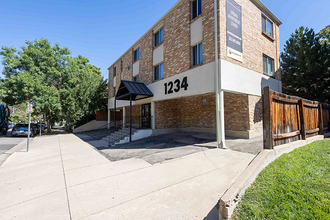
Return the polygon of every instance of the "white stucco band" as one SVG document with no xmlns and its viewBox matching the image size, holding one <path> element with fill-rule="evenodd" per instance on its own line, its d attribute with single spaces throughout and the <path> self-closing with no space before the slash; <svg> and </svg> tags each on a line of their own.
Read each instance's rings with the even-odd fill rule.
<svg viewBox="0 0 330 220">
<path fill-rule="evenodd" d="M 269 86 L 274 91 L 282 92 L 282 85 L 281 81 L 275 79 L 261 74 L 234 64 L 225 60 L 221 60 L 221 80 L 222 78 L 221 85 L 222 89 L 226 91 L 235 92 L 253 95 L 261 96 L 261 87 Z"/>
<path fill-rule="evenodd" d="M 213 62 L 201 66 L 162 80 L 161 80 L 146 86 L 154 93 L 154 97 L 134 102 L 133 105 L 135 105 L 157 101 L 172 99 L 213 92 L 215 91 L 215 63 Z M 261 96 L 261 88 L 265 86 L 270 86 L 271 89 L 276 91 L 281 92 L 281 82 L 277 80 L 248 69 L 236 65 L 221 59 L 222 89 L 229 92 L 248 94 L 250 95 Z M 180 80 L 180 84 L 186 76 L 188 86 L 186 90 L 182 88 L 177 92 L 174 91 L 171 93 L 165 94 L 165 83 L 168 90 L 172 81 L 173 85 L 173 90 L 176 88 L 175 80 Z M 129 106 L 129 101 L 117 101 L 117 107 Z M 108 101 L 108 105 L 110 109 L 114 108 L 114 98 L 110 98 Z"/>
</svg>

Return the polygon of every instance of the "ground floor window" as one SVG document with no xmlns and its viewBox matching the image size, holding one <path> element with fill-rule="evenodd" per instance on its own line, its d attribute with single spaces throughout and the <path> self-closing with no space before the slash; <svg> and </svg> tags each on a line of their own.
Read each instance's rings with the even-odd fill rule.
<svg viewBox="0 0 330 220">
<path fill-rule="evenodd" d="M 198 65 L 203 63 L 203 45 L 201 41 L 200 43 L 192 47 L 192 66 Z"/>
<path fill-rule="evenodd" d="M 163 70 L 164 72 L 163 67 L 163 63 L 160 63 L 160 64 L 154 67 L 154 80 L 158 80 L 163 78 Z"/>
</svg>

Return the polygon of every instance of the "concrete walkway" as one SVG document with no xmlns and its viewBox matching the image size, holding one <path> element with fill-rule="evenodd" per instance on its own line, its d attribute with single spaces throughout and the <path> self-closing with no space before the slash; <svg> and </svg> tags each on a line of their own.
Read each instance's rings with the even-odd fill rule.
<svg viewBox="0 0 330 220">
<path fill-rule="evenodd" d="M 29 152 L 21 151 L 14 154 L 0 167 L 0 219 L 57 219 L 82 219 L 86 220 L 99 219 L 215 219 L 217 214 L 211 211 L 217 203 L 220 197 L 246 167 L 255 155 L 230 150 L 208 149 L 198 153 L 152 165 L 141 159 L 133 158 L 111 162 L 86 143 L 72 134 L 54 136 L 39 137 L 31 143 Z"/>
</svg>

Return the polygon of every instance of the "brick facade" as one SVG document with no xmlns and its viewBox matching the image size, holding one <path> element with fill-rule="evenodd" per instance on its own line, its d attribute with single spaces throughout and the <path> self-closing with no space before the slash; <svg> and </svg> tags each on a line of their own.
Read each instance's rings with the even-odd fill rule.
<svg viewBox="0 0 330 220">
<path fill-rule="evenodd" d="M 192 67 L 191 62 L 190 25 L 197 19 L 202 18 L 203 65 L 214 62 L 215 58 L 214 21 L 214 0 L 202 0 L 202 14 L 192 21 L 191 18 L 191 0 L 180 0 L 176 7 L 171 11 L 156 24 L 157 28 L 163 26 L 164 30 L 163 53 L 164 57 L 163 61 L 164 65 L 164 79 L 187 71 L 197 67 Z M 233 59 L 227 56 L 226 27 L 226 0 L 218 0 L 218 11 L 219 53 L 222 59 L 263 75 L 263 54 L 264 54 L 274 59 L 275 75 L 274 79 L 281 80 L 280 73 L 280 65 L 279 58 L 280 54 L 279 41 L 279 26 L 273 21 L 273 30 L 274 38 L 269 38 L 262 33 L 261 19 L 263 12 L 250 0 L 235 0 L 238 4 L 242 6 L 242 24 L 243 58 L 242 62 Z M 182 98 L 155 102 L 155 123 L 157 129 L 168 128 L 188 128 L 192 127 L 210 129 L 216 129 L 215 110 L 215 94 L 210 94 L 186 97 Z M 113 71 L 115 66 L 117 67 L 116 88 L 117 91 L 121 80 L 133 80 L 133 50 L 139 47 L 139 81 L 148 85 L 154 83 L 154 71 L 153 60 L 154 40 L 154 31 L 152 27 L 147 33 L 116 61 L 109 69 L 109 98 L 113 98 Z M 258 131 L 262 130 L 262 107 L 260 97 L 244 94 L 228 93 L 226 92 L 224 97 L 225 111 L 225 129 L 229 131 Z M 133 115 L 140 115 L 141 113 L 134 106 Z M 201 105 L 204 99 L 208 102 L 206 106 Z M 123 64 L 123 71 L 121 71 L 121 61 Z M 131 64 L 131 69 L 126 68 Z"/>
<path fill-rule="evenodd" d="M 156 117 L 156 128 L 195 128 L 216 129 L 215 94 L 205 94 L 207 95 L 202 95 L 170 100 L 161 101 L 155 103 Z M 262 115 L 262 109 L 260 109 L 261 105 L 259 101 L 260 97 L 229 93 L 226 92 L 224 97 L 225 117 L 225 129 L 231 131 L 240 131 L 255 130 L 259 129 Z M 203 100 L 206 100 L 206 106 L 203 106 Z M 249 114 L 250 115 L 255 118 L 249 120 Z"/>
<path fill-rule="evenodd" d="M 259 131 L 261 132 L 263 127 L 262 118 L 262 101 L 261 97 L 249 95 L 248 97 L 249 109 L 249 130 L 254 131 Z"/>
<path fill-rule="evenodd" d="M 235 60 L 226 56 L 227 52 L 226 31 L 226 0 L 219 0 L 218 5 L 220 9 L 219 16 L 219 39 L 220 43 L 219 50 L 222 59 L 226 60 L 235 64 L 254 71 L 263 74 L 263 67 L 262 59 L 264 54 L 274 59 L 275 73 L 275 78 L 280 80 L 280 65 L 279 26 L 273 23 L 273 27 L 274 39 L 271 39 L 262 34 L 261 20 L 262 14 L 261 10 L 249 0 L 236 0 L 242 7 L 243 62 Z M 174 10 L 165 17 L 163 21 L 164 25 L 164 79 L 186 71 L 191 68 L 190 26 L 191 22 L 191 9 L 190 0 L 183 0 Z M 214 49 L 215 45 L 214 40 L 214 5 L 212 0 L 203 0 L 201 17 L 203 26 L 203 65 L 214 61 Z M 153 83 L 153 76 L 154 72 L 153 65 L 153 45 L 154 39 L 153 32 L 149 31 L 144 35 L 140 41 L 136 43 L 135 47 L 140 46 L 140 81 L 147 85 Z M 109 68 L 109 97 L 113 97 L 113 87 L 112 83 L 113 75 L 113 67 L 117 65 L 117 76 L 120 71 L 120 63 L 123 59 L 123 72 L 122 79 L 133 80 L 132 69 L 128 72 L 127 67 L 133 64 L 133 47 L 122 56 L 120 60 Z M 119 77 L 116 78 L 118 83 Z M 180 48 L 177 47 L 180 43 Z"/>
<path fill-rule="evenodd" d="M 249 0 L 235 0 L 242 8 L 242 22 L 243 56 L 243 62 L 237 61 L 233 59 L 226 56 L 227 52 L 226 24 L 226 0 L 219 0 L 220 10 L 219 16 L 220 34 L 220 50 L 221 58 L 228 61 L 236 64 L 243 67 L 257 72 L 263 75 L 263 64 L 262 60 L 264 54 L 274 59 L 275 73 L 275 78 L 281 81 L 280 66 L 280 56 L 279 33 L 279 26 L 273 23 L 273 32 L 275 40 L 269 38 L 262 34 L 262 25 L 261 27 L 262 19 L 262 13 L 258 7 Z"/>
</svg>

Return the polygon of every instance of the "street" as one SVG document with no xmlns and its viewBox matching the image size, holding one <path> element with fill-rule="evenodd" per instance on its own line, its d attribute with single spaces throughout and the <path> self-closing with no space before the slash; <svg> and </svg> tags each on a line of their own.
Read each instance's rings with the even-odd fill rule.
<svg viewBox="0 0 330 220">
<path fill-rule="evenodd" d="M 9 150 L 15 146 L 23 141 L 26 137 L 10 137 L 11 133 L 11 128 L 7 133 L 7 135 L 5 136 L 0 136 L 0 155 Z"/>
</svg>

